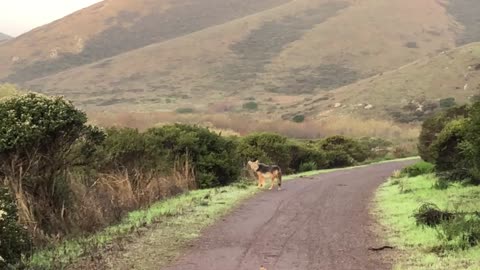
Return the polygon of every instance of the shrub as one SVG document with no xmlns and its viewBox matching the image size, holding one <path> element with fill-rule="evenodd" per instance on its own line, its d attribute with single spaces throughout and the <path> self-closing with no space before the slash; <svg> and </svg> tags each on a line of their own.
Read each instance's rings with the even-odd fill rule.
<svg viewBox="0 0 480 270">
<path fill-rule="evenodd" d="M 67 179 L 67 169 L 78 166 L 79 159 L 77 155 L 88 153 L 89 140 L 100 137 L 100 131 L 85 124 L 87 120 L 86 115 L 60 96 L 52 98 L 37 94 L 31 93 L 25 95 L 2 99 L 0 103 L 0 175 L 10 188 L 13 193 L 18 193 L 25 202 L 20 209 L 20 219 L 24 221 L 35 221 L 37 226 L 49 232 L 60 228 L 51 227 L 60 227 L 59 223 L 62 218 L 62 209 L 69 206 L 70 198 L 70 191 Z M 77 145 L 82 142 L 82 146 Z"/>
<path fill-rule="evenodd" d="M 461 180 L 469 176 L 465 166 L 467 161 L 461 147 L 461 145 L 465 138 L 466 135 L 467 119 L 458 119 L 449 122 L 439 134 L 436 140 L 432 145 L 433 155 L 437 172 L 446 177 L 453 179 Z"/>
<path fill-rule="evenodd" d="M 309 162 L 300 164 L 298 171 L 300 172 L 304 172 L 313 171 L 317 170 L 317 164 L 315 162 L 311 161 Z"/>
<path fill-rule="evenodd" d="M 421 205 L 417 212 L 413 215 L 416 221 L 417 226 L 426 226 L 433 227 L 438 225 L 445 221 L 450 220 L 454 218 L 454 214 L 446 211 L 441 211 L 438 206 L 432 203 L 426 203 Z"/>
<path fill-rule="evenodd" d="M 20 261 L 23 255 L 29 255 L 32 248 L 32 244 L 27 231 L 17 224 L 17 212 L 16 205 L 10 196 L 7 188 L 0 187 L 0 269 L 7 269 L 8 265 L 15 265 Z"/>
<path fill-rule="evenodd" d="M 415 177 L 421 175 L 433 173 L 434 171 L 435 166 L 433 164 L 426 162 L 422 161 L 406 167 L 401 170 L 401 174 L 402 176 Z"/>
<path fill-rule="evenodd" d="M 454 119 L 468 117 L 469 112 L 469 108 L 466 106 L 457 107 L 451 108 L 443 112 L 437 114 L 427 119 L 423 122 L 421 132 L 419 137 L 418 152 L 422 159 L 428 162 L 434 163 L 434 152 L 431 146 L 435 141 L 438 135 L 443 129 L 447 123 Z"/>
<path fill-rule="evenodd" d="M 326 157 L 325 152 L 321 151 L 322 150 L 317 149 L 315 145 L 299 142 L 293 141 L 288 144 L 289 150 L 289 154 L 291 159 L 289 167 L 293 172 L 302 172 L 302 167 L 301 169 L 302 164 L 314 164 L 315 169 L 311 169 L 314 170 L 328 167 L 328 163 Z"/>
<path fill-rule="evenodd" d="M 480 184 L 480 124 L 480 102 L 477 102 L 471 106 L 470 119 L 467 123 L 466 129 L 465 140 L 460 147 L 464 156 L 466 157 L 466 167 L 467 165 L 469 175 L 473 183 Z"/>
<path fill-rule="evenodd" d="M 445 243 L 443 245 L 451 249 L 459 249 L 464 250 L 477 245 L 480 244 L 480 217 L 477 215 L 458 215 L 445 222 L 441 222 L 439 226 L 438 234 L 439 238 Z"/>
<path fill-rule="evenodd" d="M 189 114 L 194 113 L 194 109 L 192 108 L 178 108 L 177 110 L 176 108 L 176 113 L 181 114 Z"/>
<path fill-rule="evenodd" d="M 244 109 L 253 111 L 258 109 L 258 104 L 256 102 L 252 101 L 245 103 L 241 106 L 244 108 Z"/>
<path fill-rule="evenodd" d="M 239 139 L 238 154 L 239 152 L 243 161 L 257 159 L 263 163 L 274 163 L 280 166 L 285 170 L 289 168 L 291 160 L 289 149 L 288 140 L 286 137 L 273 133 L 253 133 Z"/>
<path fill-rule="evenodd" d="M 303 115 L 295 115 L 292 119 L 293 122 L 300 123 L 304 122 L 305 118 L 305 116 Z"/>
<path fill-rule="evenodd" d="M 363 147 L 356 141 L 352 139 L 341 136 L 334 136 L 321 140 L 319 143 L 319 148 L 326 152 L 327 158 L 329 162 L 329 167 L 343 167 L 352 165 L 357 162 L 361 162 L 365 161 L 368 157 L 368 151 Z"/>
<path fill-rule="evenodd" d="M 450 108 L 456 106 L 456 103 L 455 98 L 451 97 L 443 99 L 442 98 L 439 102 L 441 108 Z"/>
<path fill-rule="evenodd" d="M 360 142 L 361 147 L 365 149 L 365 150 L 368 154 L 370 159 L 374 159 L 383 158 L 388 154 L 389 150 L 389 149 L 393 144 L 393 143 L 387 140 L 381 138 L 371 137 L 364 137 L 358 140 L 359 144 Z"/>
<path fill-rule="evenodd" d="M 231 139 L 223 137 L 218 134 L 212 132 L 205 128 L 180 124 L 175 124 L 162 127 L 149 129 L 146 134 L 147 146 L 148 151 L 153 155 L 157 157 L 165 156 L 171 167 L 176 159 L 190 160 L 194 166 L 197 183 L 199 187 L 204 188 L 225 185 L 237 180 L 240 174 L 241 163 L 240 162 L 235 141 Z"/>
</svg>

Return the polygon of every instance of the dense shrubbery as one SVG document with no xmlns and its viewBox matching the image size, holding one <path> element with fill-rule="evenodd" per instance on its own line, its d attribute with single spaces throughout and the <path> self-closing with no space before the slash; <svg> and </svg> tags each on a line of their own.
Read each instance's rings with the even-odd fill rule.
<svg viewBox="0 0 480 270">
<path fill-rule="evenodd" d="M 456 107 L 452 108 L 433 116 L 432 118 L 426 120 L 423 124 L 418 147 L 421 157 L 425 160 L 435 164 L 436 171 L 443 180 L 469 180 L 475 183 L 480 183 L 480 140 L 478 135 L 480 131 L 480 101 L 472 105 Z"/>
<path fill-rule="evenodd" d="M 424 161 L 422 161 L 406 167 L 402 169 L 400 174 L 401 176 L 414 177 L 421 175 L 433 173 L 435 168 L 436 167 L 432 164 Z"/>
<path fill-rule="evenodd" d="M 224 137 L 204 127 L 176 124 L 153 128 L 143 132 L 129 128 L 110 128 L 103 130 L 87 125 L 86 114 L 78 110 L 69 102 L 59 97 L 53 98 L 35 94 L 28 94 L 0 100 L 0 185 L 7 187 L 16 196 L 20 223 L 27 226 L 34 235 L 35 240 L 48 240 L 50 236 L 94 231 L 120 219 L 127 211 L 147 205 L 158 199 L 192 188 L 206 188 L 227 185 L 239 179 L 245 164 L 248 160 L 259 159 L 262 163 L 276 163 L 287 173 L 353 165 L 369 159 L 375 159 L 387 154 L 390 143 L 382 140 L 367 138 L 359 141 L 341 136 L 328 137 L 319 141 L 302 142 L 272 133 L 256 133 L 241 137 Z M 23 237 L 20 231 L 16 236 L 0 232 L 0 241 L 7 241 L 11 237 Z M 12 210 L 8 210 L 9 222 L 17 219 Z M 13 245 L 9 250 L 16 252 Z M 24 250 L 22 245 L 18 249 Z"/>
<path fill-rule="evenodd" d="M 26 230 L 21 227 L 17 222 L 17 211 L 15 202 L 8 193 L 8 189 L 0 187 L 0 269 L 6 269 L 8 265 L 14 265 L 20 261 L 22 254 L 27 254 L 32 250 L 31 241 Z"/>
<path fill-rule="evenodd" d="M 320 149 L 325 151 L 327 157 L 328 163 L 329 168 L 339 167 L 350 166 L 358 162 L 362 162 L 366 160 L 369 155 L 368 150 L 363 147 L 360 143 L 352 139 L 341 136 L 334 136 L 321 140 L 318 144 Z"/>
</svg>

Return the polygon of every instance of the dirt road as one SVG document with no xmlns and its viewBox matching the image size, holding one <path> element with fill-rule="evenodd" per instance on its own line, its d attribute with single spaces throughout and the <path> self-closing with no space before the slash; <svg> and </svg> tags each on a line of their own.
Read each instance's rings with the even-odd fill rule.
<svg viewBox="0 0 480 270">
<path fill-rule="evenodd" d="M 368 247 L 377 247 L 385 244 L 379 242 L 372 231 L 373 222 L 369 214 L 369 204 L 375 190 L 393 171 L 413 162 L 403 161 L 328 173 L 285 183 L 283 191 L 267 191 L 244 203 L 221 221 L 206 230 L 202 237 L 172 266 L 163 269 L 166 270 L 258 270 L 262 264 L 268 270 L 309 270 L 326 269 L 331 270 L 364 269 L 375 270 L 392 268 L 389 262 L 383 260 L 380 252 L 369 251 Z"/>
</svg>

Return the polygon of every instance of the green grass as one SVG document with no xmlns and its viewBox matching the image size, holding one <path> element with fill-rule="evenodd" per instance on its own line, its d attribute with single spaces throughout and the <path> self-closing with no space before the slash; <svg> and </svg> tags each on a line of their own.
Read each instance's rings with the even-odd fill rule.
<svg viewBox="0 0 480 270">
<path fill-rule="evenodd" d="M 90 251 L 95 250 L 132 233 L 140 228 L 162 223 L 161 229 L 165 232 L 166 236 L 173 237 L 175 241 L 165 241 L 164 247 L 167 253 L 161 253 L 165 259 L 174 256 L 178 249 L 188 241 L 198 236 L 201 229 L 209 225 L 239 202 L 258 192 L 254 185 L 239 183 L 224 188 L 210 189 L 192 191 L 176 197 L 156 203 L 147 209 L 131 212 L 120 224 L 112 226 L 94 235 L 73 240 L 68 240 L 61 244 L 50 249 L 46 249 L 36 252 L 30 260 L 30 267 L 38 267 L 42 269 L 61 268 L 80 257 L 88 255 Z"/>
<path fill-rule="evenodd" d="M 444 244 L 438 237 L 438 229 L 417 226 L 413 214 L 422 204 L 427 202 L 436 204 L 442 209 L 453 211 L 464 211 L 469 212 L 480 211 L 480 186 L 464 186 L 458 183 L 451 185 L 448 189 L 442 190 L 432 188 L 436 181 L 434 175 L 423 175 L 411 178 L 393 179 L 381 186 L 377 192 L 375 213 L 381 224 L 388 232 L 388 240 L 394 245 L 401 250 L 401 255 L 394 269 L 476 269 L 480 269 L 480 247 L 476 247 L 465 250 L 451 250 L 440 253 L 433 252 Z"/>
<path fill-rule="evenodd" d="M 158 265 L 166 264 L 170 260 L 178 255 L 189 242 L 199 236 L 201 230 L 213 223 L 232 209 L 240 202 L 259 192 L 254 183 L 248 182 L 239 182 L 226 187 L 191 191 L 182 195 L 153 204 L 150 208 L 131 212 L 123 221 L 93 235 L 64 241 L 60 244 L 35 252 L 28 262 L 31 268 L 40 269 L 61 269 L 79 258 L 91 255 L 93 256 L 95 252 L 116 241 L 120 241 L 138 230 L 161 224 L 156 230 L 160 230 L 158 238 L 164 243 L 158 253 L 163 255 L 158 261 Z M 357 167 L 324 170 L 320 170 L 285 176 L 285 181 L 341 170 L 369 166 L 367 165 L 355 166 Z M 379 163 L 415 159 L 417 157 L 380 162 Z"/>
</svg>

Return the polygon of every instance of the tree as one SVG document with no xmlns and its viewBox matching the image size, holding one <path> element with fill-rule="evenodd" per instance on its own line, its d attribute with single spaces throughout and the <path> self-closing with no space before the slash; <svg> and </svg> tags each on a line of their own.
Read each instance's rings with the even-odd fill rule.
<svg viewBox="0 0 480 270">
<path fill-rule="evenodd" d="M 0 178 L 9 186 L 12 193 L 22 196 L 21 200 L 26 203 L 20 209 L 20 219 L 27 224 L 37 223 L 42 228 L 46 228 L 46 224 L 55 223 L 47 220 L 52 216 L 33 208 L 33 202 L 39 205 L 43 205 L 44 209 L 51 209 L 55 214 L 62 215 L 61 210 L 68 206 L 70 193 L 67 178 L 67 168 L 73 166 L 81 160 L 80 155 L 88 152 L 87 148 L 92 145 L 88 141 L 102 138 L 100 130 L 86 125 L 87 118 L 85 114 L 74 107 L 72 103 L 60 97 L 50 97 L 33 93 L 2 99 L 0 103 Z"/>
<path fill-rule="evenodd" d="M 423 122 L 421 132 L 419 138 L 418 150 L 420 155 L 422 159 L 428 162 L 435 163 L 433 151 L 431 147 L 435 141 L 438 135 L 449 122 L 454 119 L 468 117 L 469 110 L 469 106 L 463 105 L 465 106 L 454 107 L 442 112 L 438 113 L 427 119 Z"/>
</svg>

